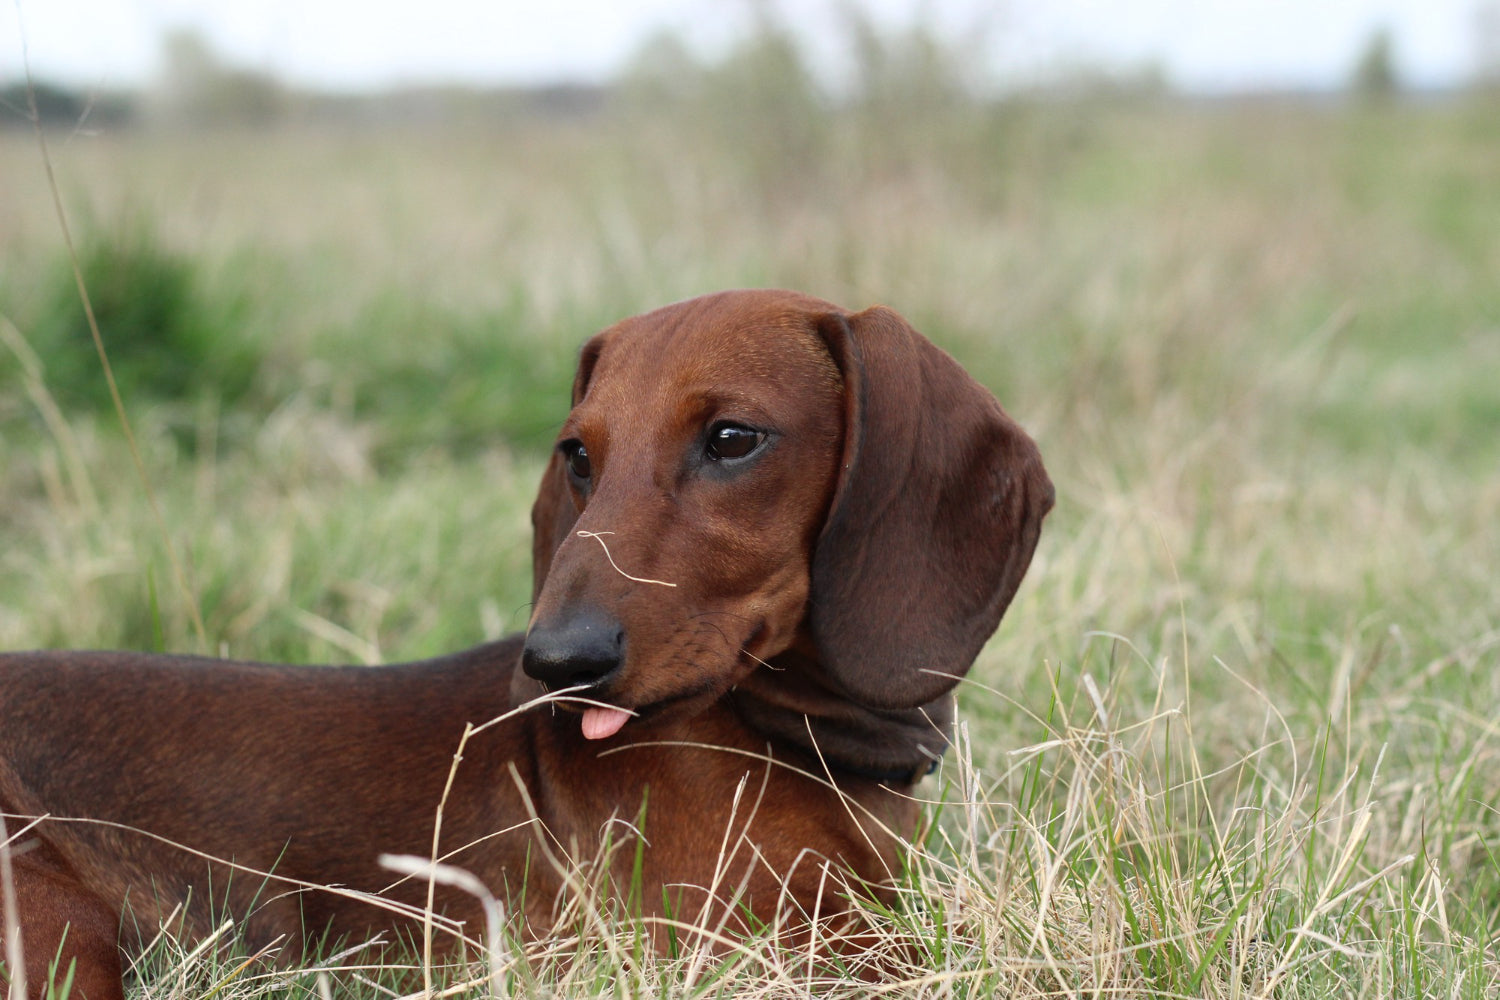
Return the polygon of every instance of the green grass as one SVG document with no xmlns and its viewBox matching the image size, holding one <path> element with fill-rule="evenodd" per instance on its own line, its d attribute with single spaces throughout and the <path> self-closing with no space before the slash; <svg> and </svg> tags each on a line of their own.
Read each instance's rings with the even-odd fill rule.
<svg viewBox="0 0 1500 1000">
<path fill-rule="evenodd" d="M 896 910 L 877 919 L 911 956 L 881 973 L 895 996 L 1494 997 L 1500 989 L 1500 746 L 1492 709 L 1500 700 L 1500 368 L 1500 117 L 1461 103 L 1370 112 L 1260 105 L 1202 107 L 1058 102 L 895 119 L 772 105 L 743 109 L 740 130 L 685 114 L 425 131 L 78 135 L 53 150 L 92 286 L 162 287 L 167 320 L 142 329 L 187 337 L 150 347 L 191 366 L 164 379 L 124 311 L 105 316 L 104 335 L 125 371 L 125 402 L 169 530 L 156 526 L 110 410 L 99 407 L 92 345 L 70 324 L 63 255 L 31 138 L 0 135 L 0 323 L 0 646 L 199 647 L 165 547 L 180 553 L 214 653 L 302 661 L 405 658 L 435 653 L 523 626 L 529 592 L 529 501 L 551 431 L 564 416 L 572 351 L 610 320 L 700 292 L 741 285 L 790 285 L 853 307 L 889 303 L 964 362 L 1038 438 L 1061 497 L 1020 597 L 962 691 L 963 739 L 922 792 L 935 802 Z M 517 992 L 574 996 L 867 995 L 868 986 L 813 971 L 761 941 L 724 960 L 636 958 L 630 920 L 586 899 L 603 914 L 528 947 L 512 940 L 501 971 Z M 212 948 L 194 957 L 165 942 L 155 978 L 173 996 L 205 995 L 234 965 Z M 254 965 L 219 995 L 262 997 L 320 992 L 315 973 L 290 981 Z"/>
</svg>

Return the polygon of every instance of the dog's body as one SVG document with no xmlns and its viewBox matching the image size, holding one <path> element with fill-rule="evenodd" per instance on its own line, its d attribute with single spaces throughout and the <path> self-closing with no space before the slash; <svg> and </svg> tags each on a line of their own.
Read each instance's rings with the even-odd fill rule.
<svg viewBox="0 0 1500 1000">
<path fill-rule="evenodd" d="M 39 992 L 54 954 L 77 960 L 75 996 L 119 998 L 121 961 L 181 903 L 194 933 L 227 911 L 254 942 L 316 934 L 410 933 L 429 892 L 426 877 L 402 879 L 379 866 L 382 852 L 429 857 L 440 811 L 439 859 L 471 872 L 545 931 L 563 894 L 567 859 L 590 859 L 604 840 L 640 840 L 615 863 L 616 887 L 644 912 L 743 929 L 746 912 L 761 921 L 834 915 L 846 906 L 825 861 L 874 887 L 892 880 L 918 811 L 905 791 L 943 750 L 953 687 L 995 626 L 1027 567 L 1052 491 L 1033 444 L 953 362 L 886 309 L 854 314 L 792 292 L 734 292 L 687 302 L 618 324 L 584 346 L 570 414 L 534 508 L 534 608 L 528 633 L 434 661 L 382 668 L 300 668 L 121 653 L 35 653 L 0 656 L 0 803 L 11 838 L 12 885 L 32 994 Z M 438 886 L 435 909 L 478 930 L 473 897 Z M 507 716 L 469 738 L 454 765 L 464 728 Z M 382 895 L 392 909 L 326 886 Z M 517 711 L 550 690 L 555 704 Z"/>
</svg>

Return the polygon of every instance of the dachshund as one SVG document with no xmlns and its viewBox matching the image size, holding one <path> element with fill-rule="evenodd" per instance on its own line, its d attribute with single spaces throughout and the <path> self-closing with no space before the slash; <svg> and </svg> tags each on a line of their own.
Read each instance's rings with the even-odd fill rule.
<svg viewBox="0 0 1500 1000">
<path fill-rule="evenodd" d="M 192 940 L 229 913 L 251 947 L 282 941 L 282 957 L 296 962 L 309 941 L 420 933 L 424 912 L 474 941 L 484 920 L 476 897 L 421 874 L 393 875 L 381 855 L 411 855 L 467 871 L 504 900 L 532 934 L 550 928 L 578 886 L 568 867 L 628 838 L 633 841 L 597 867 L 608 892 L 656 928 L 693 917 L 730 933 L 849 912 L 848 885 L 889 893 L 920 812 L 910 790 L 944 753 L 954 709 L 952 692 L 998 624 L 1029 564 L 1054 493 L 1034 442 L 954 360 L 884 306 L 853 313 L 803 294 L 756 289 L 707 295 L 616 323 L 582 346 L 568 413 L 533 505 L 533 603 L 527 632 L 437 659 L 382 667 L 302 667 L 123 652 L 31 652 L 0 655 L 0 805 L 7 942 L 18 932 L 28 996 L 45 997 L 46 979 L 72 968 L 74 997 L 121 1000 L 123 965 L 166 925 Z"/>
</svg>

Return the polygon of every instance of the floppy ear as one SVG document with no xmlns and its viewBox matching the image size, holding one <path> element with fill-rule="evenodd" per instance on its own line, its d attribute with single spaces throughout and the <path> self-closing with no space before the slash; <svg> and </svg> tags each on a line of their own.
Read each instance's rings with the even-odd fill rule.
<svg viewBox="0 0 1500 1000">
<path fill-rule="evenodd" d="M 1043 517 L 1053 504 L 1054 491 L 1034 442 L 1003 411 L 995 399 L 955 362 L 890 309 L 876 307 L 856 315 L 828 317 L 822 324 L 823 337 L 845 377 L 845 439 L 840 478 L 813 557 L 810 624 L 825 670 L 855 702 L 877 709 L 908 709 L 927 704 L 950 690 L 969 669 L 1011 600 L 1031 560 Z"/>
<path fill-rule="evenodd" d="M 555 450 L 543 473 L 537 497 L 530 512 L 533 529 L 533 580 L 532 603 L 538 599 L 555 552 L 567 537 L 579 515 L 567 482 L 561 454 Z M 585 396 L 594 368 L 603 349 L 605 334 L 601 332 L 582 346 L 572 391 L 571 405 L 576 407 Z"/>
<path fill-rule="evenodd" d="M 531 511 L 533 531 L 533 577 L 532 604 L 538 600 L 554 554 L 567 537 L 578 516 L 567 482 L 561 454 L 554 452 L 543 473 L 538 494 Z"/>
</svg>

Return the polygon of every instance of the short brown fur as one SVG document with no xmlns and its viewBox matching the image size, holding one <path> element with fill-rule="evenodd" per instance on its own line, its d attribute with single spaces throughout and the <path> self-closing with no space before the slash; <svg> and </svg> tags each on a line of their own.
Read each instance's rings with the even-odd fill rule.
<svg viewBox="0 0 1500 1000">
<path fill-rule="evenodd" d="M 534 934 L 549 928 L 565 885 L 547 854 L 587 858 L 645 809 L 640 900 L 645 916 L 661 916 L 664 888 L 690 920 L 718 889 L 710 918 L 742 930 L 737 903 L 763 922 L 847 910 L 820 864 L 827 859 L 881 892 L 918 817 L 908 790 L 945 745 L 953 688 L 995 627 L 1027 567 L 1053 493 L 1034 444 L 960 368 L 894 313 L 879 307 L 856 314 L 793 292 L 757 291 L 710 295 L 621 322 L 583 347 L 570 412 L 534 507 L 534 608 L 528 633 L 434 660 L 382 668 L 307 668 L 128 653 L 40 652 L 0 656 L 0 805 L 12 835 L 13 886 L 32 997 L 40 995 L 66 926 L 63 962 L 76 961 L 75 997 L 120 999 L 121 956 L 133 954 L 174 907 L 185 902 L 190 935 L 228 908 L 253 944 L 320 934 L 413 933 L 412 919 L 318 886 L 346 886 L 420 908 L 428 888 L 380 868 L 380 853 L 430 854 L 434 814 L 466 724 L 485 724 L 559 685 L 529 676 L 607 650 L 582 697 L 637 713 L 616 735 L 587 741 L 575 704 L 527 709 L 471 738 L 443 811 L 441 852 L 518 905 Z M 726 422 L 764 435 L 754 452 L 734 462 L 708 457 L 705 436 Z M 479 932 L 472 899 L 438 888 L 437 908 Z M 715 883 L 726 828 L 747 840 Z M 588 478 L 569 473 L 567 452 L 586 449 Z"/>
</svg>

